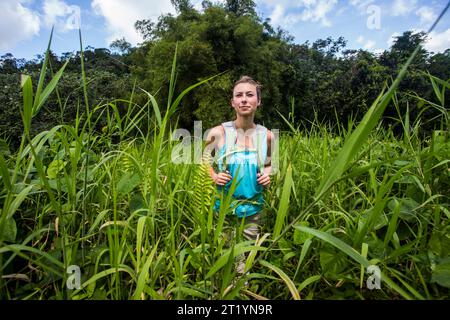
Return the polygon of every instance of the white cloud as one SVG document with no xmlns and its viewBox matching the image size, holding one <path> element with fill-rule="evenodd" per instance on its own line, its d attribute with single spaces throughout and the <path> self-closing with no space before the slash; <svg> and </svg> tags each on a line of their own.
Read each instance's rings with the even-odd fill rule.
<svg viewBox="0 0 450 320">
<path fill-rule="evenodd" d="M 80 7 L 75 5 L 67 5 L 64 1 L 60 0 L 45 0 L 43 5 L 44 19 L 43 17 L 46 27 L 50 27 L 54 25 L 56 31 L 65 32 L 76 29 L 80 28 Z"/>
<path fill-rule="evenodd" d="M 375 47 L 376 43 L 375 41 L 371 40 L 367 40 L 363 47 L 363 49 L 367 50 L 371 50 Z"/>
<path fill-rule="evenodd" d="M 369 5 L 373 4 L 375 0 L 351 0 L 349 1 L 350 5 L 351 5 L 357 8 L 361 14 L 366 14 L 367 9 Z"/>
<path fill-rule="evenodd" d="M 338 0 L 260 0 L 256 2 L 259 3 L 264 4 L 273 10 L 270 17 L 273 24 L 283 25 L 284 27 L 296 24 L 301 21 L 308 22 L 320 22 L 322 26 L 330 27 L 332 22 L 328 19 L 327 15 L 334 10 Z"/>
<path fill-rule="evenodd" d="M 326 15 L 332 10 L 337 2 L 337 0 L 326 0 L 320 1 L 314 1 L 314 4 L 309 4 L 303 12 L 303 21 L 309 21 L 314 22 L 319 21 L 325 26 L 331 26 L 331 22 L 327 19 Z"/>
<path fill-rule="evenodd" d="M 394 32 L 389 38 L 387 42 L 388 46 L 391 48 L 394 43 L 397 37 L 401 36 L 401 33 L 398 32 Z"/>
<path fill-rule="evenodd" d="M 107 40 L 109 42 L 119 38 L 125 37 L 126 40 L 134 45 L 143 40 L 141 36 L 137 32 L 134 27 L 134 25 L 137 20 L 150 19 L 155 22 L 160 15 L 170 13 L 175 14 L 175 10 L 169 0 L 153 1 L 131 0 L 126 1 L 122 0 L 93 0 L 91 4 L 92 7 L 98 15 L 102 15 L 106 21 L 106 25 L 110 35 Z"/>
<path fill-rule="evenodd" d="M 394 0 L 394 2 L 391 9 L 391 14 L 394 16 L 402 16 L 406 15 L 410 13 L 415 9 L 417 4 L 417 0 Z"/>
<path fill-rule="evenodd" d="M 422 25 L 432 23 L 437 17 L 432 8 L 426 6 L 422 6 L 416 11 L 416 15 L 420 17 L 420 22 Z"/>
<path fill-rule="evenodd" d="M 283 22 L 284 16 L 284 7 L 281 5 L 276 5 L 275 8 L 269 18 L 273 24 L 277 24 L 279 25 Z"/>
<path fill-rule="evenodd" d="M 367 40 L 361 35 L 356 39 L 357 43 L 361 45 L 364 50 L 373 51 L 374 47 L 375 47 L 376 43 L 375 41 L 369 39 Z"/>
<path fill-rule="evenodd" d="M 349 3 L 353 6 L 366 6 L 374 2 L 374 0 L 350 0 Z"/>
<path fill-rule="evenodd" d="M 195 10 L 200 11 L 204 10 L 203 9 L 202 5 L 202 1 L 198 0 L 193 0 L 195 1 L 191 1 L 192 4 Z"/>
<path fill-rule="evenodd" d="M 450 28 L 448 28 L 448 29 L 440 33 L 433 31 L 429 34 L 428 39 L 424 45 L 424 46 L 428 51 L 436 53 L 445 51 L 445 50 L 450 48 Z"/>
<path fill-rule="evenodd" d="M 372 52 L 377 55 L 381 55 L 385 50 L 386 49 L 377 48 L 379 49 L 373 49 Z"/>
<path fill-rule="evenodd" d="M 8 51 L 21 41 L 29 39 L 38 34 L 40 27 L 40 22 L 38 14 L 27 8 L 22 5 L 28 1 L 21 0 L 2 0 L 0 3 L 0 50 Z"/>
</svg>

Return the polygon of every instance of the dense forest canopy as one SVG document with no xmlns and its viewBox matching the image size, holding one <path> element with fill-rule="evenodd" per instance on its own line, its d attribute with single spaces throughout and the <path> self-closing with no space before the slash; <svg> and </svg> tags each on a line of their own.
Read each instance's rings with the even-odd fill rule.
<svg viewBox="0 0 450 320">
<path fill-rule="evenodd" d="M 124 38 L 111 42 L 110 49 L 88 47 L 84 49 L 85 66 L 89 84 L 88 94 L 91 103 L 100 104 L 116 99 L 129 99 L 133 94 L 133 100 L 143 106 L 148 97 L 141 88 L 155 95 L 162 106 L 168 95 L 172 58 L 177 46 L 177 61 L 176 92 L 180 92 L 196 82 L 218 74 L 214 79 L 196 89 L 183 99 L 178 126 L 191 129 L 195 120 L 201 120 L 205 129 L 232 117 L 232 110 L 229 106 L 230 89 L 233 82 L 243 74 L 251 75 L 263 84 L 263 105 L 255 119 L 269 127 L 285 129 L 286 125 L 279 113 L 290 119 L 307 124 L 315 118 L 320 121 L 347 123 L 349 118 L 360 119 L 385 85 L 389 83 L 417 46 L 421 46 L 426 38 L 425 33 L 408 31 L 397 37 L 390 49 L 378 55 L 365 50 L 348 50 L 344 38 L 333 39 L 329 37 L 299 44 L 284 30 L 272 26 L 269 19 L 263 20 L 255 13 L 255 3 L 250 0 L 229 0 L 222 4 L 203 1 L 203 11 L 197 11 L 188 0 L 172 0 L 178 15 L 161 15 L 157 22 L 142 20 L 136 22 L 135 26 L 145 40 L 134 48 Z M 50 66 L 55 72 L 69 59 L 68 64 L 57 90 L 33 124 L 33 133 L 52 127 L 55 123 L 72 121 L 83 102 L 80 73 L 80 52 L 60 55 L 50 54 Z M 28 74 L 37 79 L 44 57 L 37 54 L 36 59 L 28 61 L 6 54 L 0 58 L 0 133 L 14 144 L 22 131 L 18 117 L 20 105 L 20 74 Z M 401 87 L 398 98 L 409 103 L 400 103 L 403 108 L 408 105 L 413 121 L 420 112 L 420 102 L 415 95 L 434 102 L 433 89 L 426 77 L 426 72 L 442 79 L 450 79 L 450 48 L 442 53 L 432 53 L 422 47 Z M 433 119 L 440 113 L 429 110 L 421 115 L 425 130 L 433 129 Z M 394 108 L 388 108 L 385 115 L 387 119 L 398 114 Z"/>
</svg>

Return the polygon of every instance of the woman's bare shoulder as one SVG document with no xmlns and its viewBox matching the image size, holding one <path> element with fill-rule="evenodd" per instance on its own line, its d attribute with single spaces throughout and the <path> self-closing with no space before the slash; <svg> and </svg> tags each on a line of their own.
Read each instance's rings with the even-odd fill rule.
<svg viewBox="0 0 450 320">
<path fill-rule="evenodd" d="M 267 138 L 269 143 L 273 140 L 275 139 L 273 132 L 271 130 L 267 129 Z"/>
<path fill-rule="evenodd" d="M 207 136 L 207 144 L 211 143 L 212 142 L 215 144 L 219 144 L 223 143 L 224 133 L 224 129 L 222 125 L 218 125 L 210 129 Z"/>
<path fill-rule="evenodd" d="M 216 134 L 221 134 L 221 136 L 224 132 L 224 129 L 222 125 L 218 125 L 216 126 L 212 128 L 211 127 L 211 132 L 218 133 Z"/>
</svg>

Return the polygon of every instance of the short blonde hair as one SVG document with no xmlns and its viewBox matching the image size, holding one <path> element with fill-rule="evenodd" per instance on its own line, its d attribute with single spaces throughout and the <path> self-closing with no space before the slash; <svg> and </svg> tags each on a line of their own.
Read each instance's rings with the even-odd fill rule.
<svg viewBox="0 0 450 320">
<path fill-rule="evenodd" d="M 233 86 L 233 90 L 239 84 L 244 83 L 248 83 L 254 85 L 256 88 L 257 93 L 257 97 L 260 102 L 261 98 L 261 91 L 262 85 L 257 81 L 252 78 L 252 77 L 244 75 L 245 76 L 241 76 L 241 78 L 235 82 Z"/>
</svg>

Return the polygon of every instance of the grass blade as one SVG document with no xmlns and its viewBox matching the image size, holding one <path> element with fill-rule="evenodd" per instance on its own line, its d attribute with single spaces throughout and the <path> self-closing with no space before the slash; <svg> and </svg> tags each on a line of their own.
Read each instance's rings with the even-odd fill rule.
<svg viewBox="0 0 450 320">
<path fill-rule="evenodd" d="M 32 109 L 34 110 L 37 109 L 37 106 L 40 100 L 40 97 L 44 82 L 48 63 L 48 56 L 49 58 L 51 44 L 54 27 L 53 26 L 50 35 L 50 37 L 47 48 L 44 60 L 40 74 L 36 91 L 36 94 L 34 102 Z"/>
<path fill-rule="evenodd" d="M 149 269 L 157 250 L 159 241 L 158 240 L 149 255 L 141 271 L 138 275 L 137 286 L 135 291 L 133 295 L 133 299 L 140 299 L 145 286 L 149 271 Z"/>
<path fill-rule="evenodd" d="M 147 94 L 151 102 L 159 128 L 161 128 L 162 124 L 161 115 L 160 108 L 159 110 L 158 104 L 153 95 L 141 88 L 140 88 L 143 92 Z"/>
<path fill-rule="evenodd" d="M 274 228 L 273 238 L 277 238 L 279 236 L 284 225 L 289 205 L 290 198 L 290 194 L 292 189 L 293 182 L 292 175 L 292 168 L 290 164 L 289 164 L 287 169 L 281 197 L 280 199 L 280 203 Z"/>
<path fill-rule="evenodd" d="M 46 101 L 47 99 L 56 87 L 60 79 L 63 74 L 66 67 L 69 62 L 69 59 L 60 69 L 54 76 L 50 82 L 39 97 L 37 96 L 33 107 L 33 111 L 32 116 L 35 116 Z"/>
<path fill-rule="evenodd" d="M 264 260 L 260 260 L 260 264 L 270 269 L 279 275 L 281 279 L 285 282 L 294 300 L 301 300 L 300 295 L 293 281 L 287 276 L 285 272 L 284 272 L 279 268 L 268 262 Z"/>
</svg>

